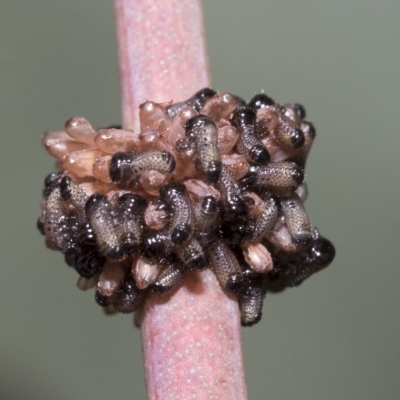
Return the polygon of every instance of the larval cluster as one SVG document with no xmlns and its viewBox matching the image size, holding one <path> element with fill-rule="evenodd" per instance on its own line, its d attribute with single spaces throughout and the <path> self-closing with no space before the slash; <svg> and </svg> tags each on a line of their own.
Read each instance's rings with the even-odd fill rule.
<svg viewBox="0 0 400 400">
<path fill-rule="evenodd" d="M 264 94 L 258 94 L 247 103 L 239 97 L 205 88 L 183 102 L 161 104 L 149 101 L 140 106 L 141 133 L 118 127 L 109 127 L 96 132 L 84 118 L 72 118 L 66 122 L 65 131 L 44 133 L 43 143 L 49 153 L 58 159 L 57 170 L 45 179 L 41 214 L 37 224 L 48 246 L 63 253 L 67 264 L 75 268 L 79 275 L 78 286 L 84 290 L 95 287 L 95 299 L 99 305 L 124 313 L 134 312 L 141 306 L 148 291 L 164 294 L 173 290 L 190 270 L 212 269 L 225 291 L 238 296 L 242 325 L 248 326 L 260 321 L 264 298 L 267 292 L 278 292 L 301 283 L 312 274 L 328 266 L 336 254 L 331 242 L 324 238 L 311 223 L 303 205 L 307 195 L 307 185 L 303 182 L 306 159 L 315 136 L 315 127 L 305 119 L 305 110 L 300 104 L 278 104 Z"/>
</svg>

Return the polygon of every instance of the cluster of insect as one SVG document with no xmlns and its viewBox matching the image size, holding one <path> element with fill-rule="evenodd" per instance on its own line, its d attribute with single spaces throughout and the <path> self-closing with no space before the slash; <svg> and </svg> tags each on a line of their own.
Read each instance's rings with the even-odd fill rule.
<svg viewBox="0 0 400 400">
<path fill-rule="evenodd" d="M 297 286 L 314 273 L 328 266 L 334 258 L 335 250 L 331 242 L 323 237 L 311 223 L 303 205 L 307 195 L 307 185 L 303 182 L 306 159 L 315 136 L 314 125 L 305 120 L 306 112 L 300 104 L 278 104 L 265 94 L 258 94 L 247 103 L 239 97 L 205 88 L 187 100 L 179 103 L 157 103 L 148 101 L 140 106 L 140 133 L 118 127 L 109 127 L 96 132 L 84 118 L 73 118 L 67 121 L 64 132 L 46 132 L 42 139 L 47 151 L 58 159 L 57 171 L 45 178 L 41 216 L 37 224 L 49 247 L 62 252 L 68 265 L 79 273 L 78 287 L 84 290 L 95 287 L 95 300 L 100 306 L 124 313 L 134 312 L 141 306 L 147 293 L 151 291 L 163 294 L 173 291 L 189 271 L 211 268 L 225 291 L 238 296 L 242 325 L 249 326 L 260 320 L 266 292 L 279 292 L 288 287 Z"/>
</svg>

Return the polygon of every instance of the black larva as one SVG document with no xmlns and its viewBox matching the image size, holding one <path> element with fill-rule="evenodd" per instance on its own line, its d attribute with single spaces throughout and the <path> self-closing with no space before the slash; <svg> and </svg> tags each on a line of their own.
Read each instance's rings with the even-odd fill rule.
<svg viewBox="0 0 400 400">
<path fill-rule="evenodd" d="M 233 126 L 237 128 L 241 134 L 235 148 L 238 154 L 243 155 L 248 161 L 265 166 L 270 160 L 270 156 L 264 144 L 261 142 L 256 133 L 256 112 L 251 108 L 244 108 L 235 111 L 232 121 Z"/>
<path fill-rule="evenodd" d="M 218 135 L 217 128 L 211 119 L 206 116 L 200 114 L 189 119 L 185 125 L 185 129 L 186 135 L 189 140 L 194 142 L 198 158 L 197 163 L 201 171 L 210 182 L 217 182 L 221 172 L 222 164 L 221 157 L 218 146 Z"/>
<path fill-rule="evenodd" d="M 200 111 L 203 107 L 206 102 L 213 97 L 216 93 L 215 91 L 209 88 L 204 88 L 195 93 L 193 96 L 186 100 L 178 103 L 175 103 L 167 107 L 165 111 L 168 117 L 172 118 L 176 117 L 180 110 L 186 107 L 192 108 L 196 110 L 196 111 Z"/>
<path fill-rule="evenodd" d="M 137 184 L 142 175 L 147 171 L 152 170 L 164 173 L 172 173 L 175 167 L 175 161 L 173 156 L 171 153 L 164 151 L 149 151 L 141 153 L 134 151 L 127 152 L 119 152 L 113 155 L 110 168 L 110 177 L 112 181 L 117 183 L 123 188 L 128 183 L 135 183 Z"/>
<path fill-rule="evenodd" d="M 148 291 L 164 294 L 177 289 L 188 271 L 199 271 L 210 266 L 225 292 L 238 297 L 242 326 L 250 326 L 260 321 L 265 294 L 297 286 L 313 274 L 328 266 L 336 256 L 334 246 L 313 227 L 303 206 L 308 190 L 303 180 L 306 158 L 315 137 L 315 129 L 311 122 L 305 121 L 305 108 L 297 103 L 279 104 L 263 93 L 255 96 L 247 103 L 236 96 L 224 94 L 225 98 L 236 100 L 236 106 L 220 111 L 215 90 L 204 88 L 187 100 L 167 106 L 159 105 L 166 113 L 165 121 L 156 121 L 167 130 L 159 131 L 164 151 L 139 151 L 140 147 L 110 156 L 107 182 L 99 182 L 93 177 L 76 179 L 73 171 L 54 172 L 45 178 L 41 215 L 37 222 L 38 230 L 45 235 L 47 245 L 62 252 L 66 261 L 82 278 L 100 282 L 94 297 L 99 306 L 125 313 L 132 313 L 142 305 Z M 139 259 L 157 266 L 147 287 L 140 282 Z M 151 175 L 146 171 L 157 171 L 165 181 L 156 188 L 146 188 L 144 182 Z M 227 141 L 224 132 L 227 125 L 236 135 L 230 146 L 226 144 L 221 156 L 218 140 Z M 118 266 L 113 282 L 106 271 L 110 262 Z M 174 119 L 184 107 L 189 107 L 187 120 Z M 106 296 L 98 288 L 111 285 L 112 291 Z M 231 163 L 238 153 L 242 161 L 238 168 Z M 279 158 L 279 162 L 270 162 L 271 157 Z M 169 134 L 175 135 L 174 140 L 168 141 Z"/>
</svg>

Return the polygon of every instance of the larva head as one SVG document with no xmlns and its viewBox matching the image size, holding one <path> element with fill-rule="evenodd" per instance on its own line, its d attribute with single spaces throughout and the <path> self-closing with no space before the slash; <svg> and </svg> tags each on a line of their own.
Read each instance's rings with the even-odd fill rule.
<svg viewBox="0 0 400 400">
<path fill-rule="evenodd" d="M 105 196 L 99 193 L 94 193 L 94 194 L 90 196 L 86 203 L 85 208 L 86 215 L 90 218 L 96 212 L 101 209 L 107 210 L 111 207 Z"/>
<path fill-rule="evenodd" d="M 301 125 L 301 128 L 302 130 L 305 135 L 309 135 L 312 139 L 314 139 L 316 135 L 316 131 L 315 127 L 311 122 L 307 121 L 303 121 Z"/>
<path fill-rule="evenodd" d="M 231 120 L 233 126 L 239 129 L 244 128 L 250 125 L 255 125 L 256 119 L 256 113 L 252 108 L 248 107 L 245 107 L 247 108 L 238 109 L 234 112 L 233 116 L 232 121 Z"/>
<path fill-rule="evenodd" d="M 104 258 L 96 257 L 93 253 L 90 252 L 86 253 L 81 253 L 76 256 L 75 261 L 74 267 L 78 274 L 85 278 L 90 278 L 98 272 L 104 264 L 105 260 Z"/>
<path fill-rule="evenodd" d="M 200 110 L 208 100 L 212 98 L 217 92 L 209 88 L 204 88 L 195 93 L 196 94 L 192 97 L 195 99 L 198 108 L 197 111 L 201 111 Z"/>
<path fill-rule="evenodd" d="M 165 201 L 168 205 L 174 198 L 182 196 L 187 196 L 187 191 L 185 186 L 181 183 L 168 183 L 161 188 L 159 192 L 160 198 L 160 200 Z"/>
<path fill-rule="evenodd" d="M 118 152 L 113 155 L 111 160 L 109 172 L 110 177 L 113 182 L 117 182 L 125 180 L 129 180 L 130 176 L 130 167 L 132 163 L 134 158 L 137 153 L 133 151 L 126 152 Z"/>
<path fill-rule="evenodd" d="M 264 93 L 262 93 L 254 96 L 248 103 L 248 107 L 258 110 L 258 109 L 274 105 L 275 101 Z"/>
<path fill-rule="evenodd" d="M 148 201 L 143 197 L 137 194 L 130 193 L 126 193 L 119 198 L 118 203 L 118 204 L 122 206 L 124 210 L 126 210 L 137 215 L 143 214 L 148 205 Z"/>
<path fill-rule="evenodd" d="M 335 248 L 332 243 L 327 239 L 323 237 L 320 237 L 314 241 L 309 252 L 306 262 L 314 265 L 318 270 L 327 267 L 333 260 L 335 256 L 336 252 Z"/>
<path fill-rule="evenodd" d="M 215 125 L 212 120 L 208 117 L 204 115 L 200 114 L 194 116 L 187 121 L 184 126 L 186 136 L 191 139 L 194 139 L 198 134 L 198 130 L 201 129 L 208 129 L 212 128 L 216 129 Z"/>
<path fill-rule="evenodd" d="M 55 172 L 48 174 L 44 181 L 44 185 L 43 196 L 46 197 L 50 194 L 52 190 L 56 187 L 60 180 L 62 176 L 62 172 Z"/>
<path fill-rule="evenodd" d="M 72 179 L 68 176 L 64 176 L 61 181 L 60 184 L 61 198 L 62 196 L 63 200 L 68 201 L 71 197 L 71 185 Z"/>
</svg>

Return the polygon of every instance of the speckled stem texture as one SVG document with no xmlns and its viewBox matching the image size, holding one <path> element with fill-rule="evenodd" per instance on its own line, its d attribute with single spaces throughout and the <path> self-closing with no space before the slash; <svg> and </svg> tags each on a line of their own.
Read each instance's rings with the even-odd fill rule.
<svg viewBox="0 0 400 400">
<path fill-rule="evenodd" d="M 236 297 L 225 294 L 211 270 L 188 273 L 183 283 L 171 295 L 163 296 L 153 293 L 147 296 L 141 330 L 148 400 L 182 400 L 186 399 L 209 400 L 246 400 L 247 396 L 244 375 L 241 338 L 240 315 Z M 115 7 L 118 33 L 119 57 L 123 118 L 123 126 L 138 131 L 138 106 L 147 99 L 162 102 L 170 100 L 179 101 L 189 97 L 201 88 L 209 85 L 209 81 L 200 2 L 195 0 L 115 0 Z"/>
<path fill-rule="evenodd" d="M 199 89 L 209 85 L 208 69 L 203 28 L 201 6 L 200 1 L 194 0 L 114 0 L 116 13 L 120 76 L 122 100 L 123 124 L 125 128 L 139 129 L 138 118 L 138 106 L 147 100 L 163 102 L 173 99 L 175 103 L 191 96 Z"/>
</svg>

